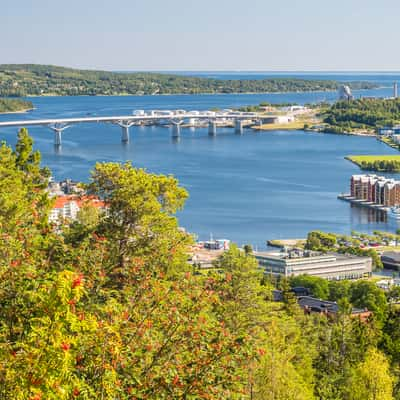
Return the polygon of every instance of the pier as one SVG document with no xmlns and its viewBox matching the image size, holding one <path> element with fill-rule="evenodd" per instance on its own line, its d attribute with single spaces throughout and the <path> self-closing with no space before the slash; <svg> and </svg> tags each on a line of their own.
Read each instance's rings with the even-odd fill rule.
<svg viewBox="0 0 400 400">
<path fill-rule="evenodd" d="M 358 198 L 353 197 L 349 194 L 340 194 L 342 195 L 338 195 L 338 199 L 363 207 L 364 207 L 388 213 L 390 207 L 386 207 L 366 200 L 356 199 Z"/>
<path fill-rule="evenodd" d="M 244 127 L 246 123 L 249 125 L 260 123 L 264 116 L 258 113 L 227 111 L 229 112 L 196 111 L 188 112 L 183 110 L 169 111 L 162 110 L 158 111 L 153 110 L 145 113 L 143 110 L 137 110 L 132 115 L 118 116 L 105 116 L 87 117 L 27 120 L 0 122 L 0 128 L 13 127 L 38 126 L 45 126 L 54 131 L 54 146 L 61 146 L 62 142 L 62 135 L 63 131 L 75 124 L 86 123 L 110 123 L 120 126 L 122 131 L 121 136 L 121 140 L 124 144 L 130 141 L 130 133 L 129 129 L 134 125 L 147 125 L 167 123 L 171 126 L 171 136 L 174 138 L 179 138 L 181 133 L 181 126 L 191 126 L 195 127 L 201 123 L 208 125 L 208 132 L 210 136 L 217 136 L 217 126 L 222 123 L 225 126 L 233 126 L 234 130 L 236 134 L 243 134 Z"/>
</svg>

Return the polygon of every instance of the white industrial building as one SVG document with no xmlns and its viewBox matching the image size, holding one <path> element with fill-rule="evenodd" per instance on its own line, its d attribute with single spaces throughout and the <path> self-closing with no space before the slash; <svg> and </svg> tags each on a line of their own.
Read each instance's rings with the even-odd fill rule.
<svg viewBox="0 0 400 400">
<path fill-rule="evenodd" d="M 270 273 L 274 275 L 280 275 L 288 277 L 301 275 L 305 274 L 325 278 L 330 280 L 353 279 L 357 279 L 370 276 L 372 272 L 372 259 L 368 257 L 331 253 L 325 254 L 318 252 L 293 249 L 293 250 L 278 252 L 258 252 L 254 253 L 260 267 L 264 269 L 266 273 Z"/>
</svg>

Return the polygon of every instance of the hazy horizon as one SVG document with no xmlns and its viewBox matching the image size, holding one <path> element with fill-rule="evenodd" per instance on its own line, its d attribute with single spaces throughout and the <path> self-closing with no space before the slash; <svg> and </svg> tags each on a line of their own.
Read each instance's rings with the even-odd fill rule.
<svg viewBox="0 0 400 400">
<path fill-rule="evenodd" d="M 122 73 L 138 73 L 142 72 L 161 73 L 215 73 L 238 74 L 242 73 L 251 74 L 288 74 L 292 73 L 301 74 L 358 74 L 356 75 L 371 74 L 387 75 L 394 74 L 400 74 L 400 70 L 299 70 L 259 70 L 237 69 L 233 70 L 213 69 L 133 69 L 127 70 L 98 68 L 94 67 L 79 67 L 66 65 L 34 63 L 1 63 L 0 65 L 14 64 L 15 65 L 49 65 L 49 66 L 66 68 L 99 71 Z"/>
</svg>

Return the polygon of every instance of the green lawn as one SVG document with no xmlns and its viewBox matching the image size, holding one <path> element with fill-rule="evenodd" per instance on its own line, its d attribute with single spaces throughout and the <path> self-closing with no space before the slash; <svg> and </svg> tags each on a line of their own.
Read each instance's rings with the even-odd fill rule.
<svg viewBox="0 0 400 400">
<path fill-rule="evenodd" d="M 361 164 L 363 161 L 368 163 L 372 163 L 378 161 L 393 161 L 400 162 L 400 155 L 350 155 L 352 156 L 348 156 L 345 158 L 357 164 Z"/>
<path fill-rule="evenodd" d="M 302 130 L 304 127 L 305 122 L 303 121 L 292 121 L 294 122 L 284 123 L 277 123 L 265 124 L 258 126 L 252 126 L 253 129 L 258 130 Z"/>
<path fill-rule="evenodd" d="M 361 169 L 369 171 L 384 172 L 400 172 L 400 155 L 360 155 L 356 156 L 355 155 L 344 157 L 348 160 L 358 165 Z"/>
</svg>

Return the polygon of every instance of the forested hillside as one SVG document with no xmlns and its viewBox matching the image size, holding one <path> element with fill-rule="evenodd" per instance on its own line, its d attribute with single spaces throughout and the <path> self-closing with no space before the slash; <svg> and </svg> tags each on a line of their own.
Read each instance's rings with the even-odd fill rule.
<svg viewBox="0 0 400 400">
<path fill-rule="evenodd" d="M 398 289 L 386 294 L 369 281 L 329 282 L 318 278 L 293 282 L 272 280 L 260 270 L 249 246 L 244 251 L 233 246 L 219 258 L 213 269 L 206 272 L 195 269 L 187 261 L 191 237 L 178 229 L 175 212 L 183 207 L 188 194 L 173 177 L 151 174 L 127 164 L 101 163 L 94 165 L 87 192 L 102 197 L 108 212 L 97 212 L 89 207 L 83 208 L 75 222 L 66 222 L 57 230 L 47 221 L 52 202 L 45 190 L 50 172 L 40 166 L 40 154 L 32 151 L 32 140 L 22 128 L 15 150 L 3 143 L 0 150 L 0 398 L 37 400 L 104 399 L 131 400 L 135 399 L 332 400 L 387 400 L 399 398 L 400 337 L 399 332 L 400 312 L 397 304 L 400 294 Z M 329 318 L 324 314 L 304 315 L 291 291 L 290 284 L 311 285 L 318 294 L 323 292 L 340 303 L 338 318 Z M 358 307 L 368 307 L 374 314 L 367 322 L 351 316 L 351 303 Z M 274 284 L 282 290 L 283 302 L 271 301 Z"/>
<path fill-rule="evenodd" d="M 101 71 L 81 70 L 46 65 L 2 64 L 0 68 L 0 96 L 74 95 L 114 95 L 133 94 L 131 95 L 218 93 L 250 93 L 302 91 L 320 91 L 337 90 L 339 82 L 328 80 L 314 80 L 279 78 L 258 80 L 225 80 L 202 78 L 169 74 L 139 72 L 135 73 L 121 73 Z M 353 88 L 370 88 L 376 86 L 367 82 L 355 82 L 351 84 Z"/>
</svg>

